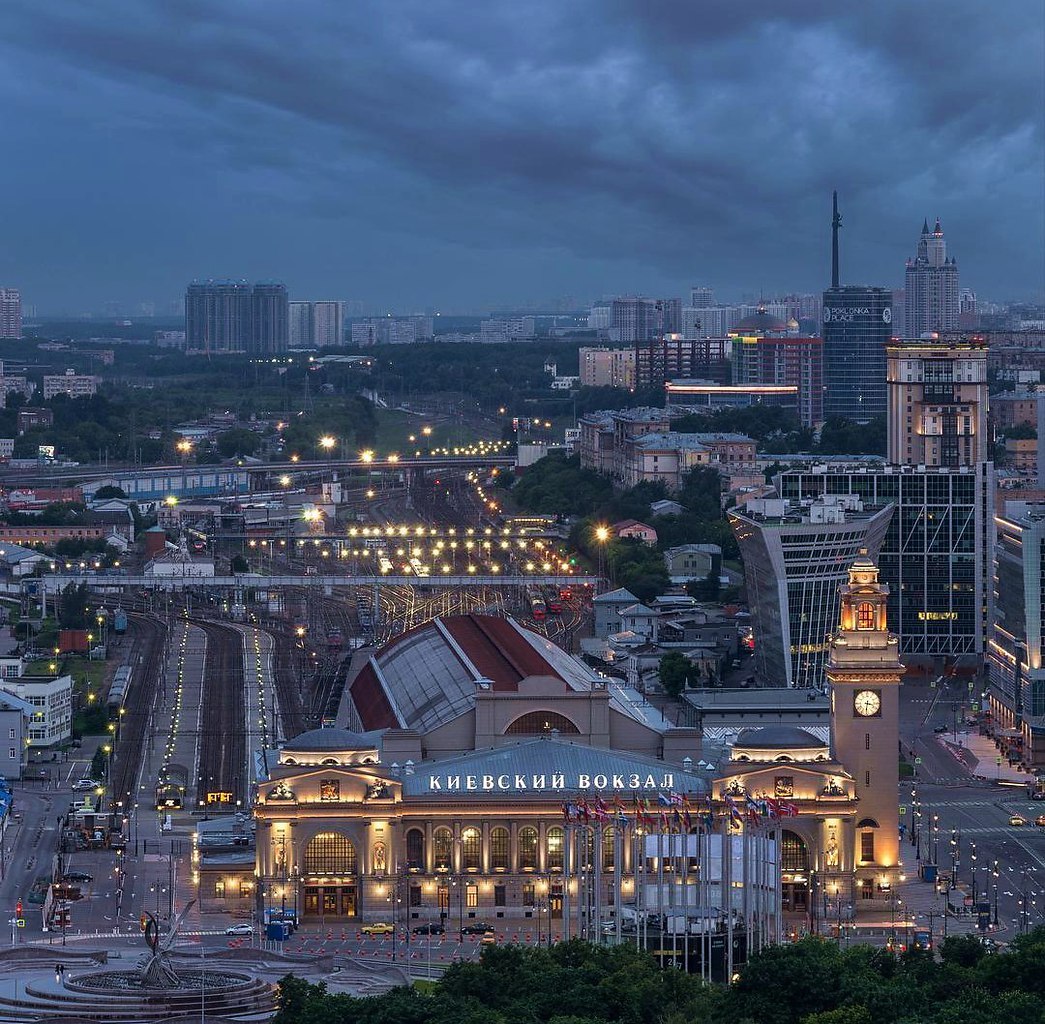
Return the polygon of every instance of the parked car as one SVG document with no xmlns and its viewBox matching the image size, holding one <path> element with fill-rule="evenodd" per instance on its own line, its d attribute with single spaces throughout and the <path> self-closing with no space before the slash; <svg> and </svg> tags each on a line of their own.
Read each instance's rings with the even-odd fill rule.
<svg viewBox="0 0 1045 1024">
<path fill-rule="evenodd" d="M 74 791 L 93 791 L 100 784 L 93 780 L 88 778 L 83 778 L 76 781 L 72 787 Z"/>
<path fill-rule="evenodd" d="M 254 930 L 252 925 L 247 923 L 239 923 L 231 926 L 225 929 L 225 935 L 230 936 L 237 936 L 252 935 Z"/>
<path fill-rule="evenodd" d="M 385 922 L 373 922 L 362 925 L 361 932 L 366 935 L 384 935 L 393 933 L 395 930 L 392 924 Z"/>
<path fill-rule="evenodd" d="M 483 935 L 493 930 L 488 924 L 480 922 L 471 922 L 464 925 L 461 929 L 462 935 Z"/>
<path fill-rule="evenodd" d="M 1009 825 L 1015 827 L 1021 827 L 1027 825 L 1027 819 L 1017 813 L 1010 815 L 1009 821 Z"/>
<path fill-rule="evenodd" d="M 445 934 L 445 927 L 439 923 L 434 922 L 430 923 L 426 923 L 416 926 L 412 929 L 412 933 L 416 935 L 441 935 Z"/>
<path fill-rule="evenodd" d="M 949 731 L 946 725 L 941 724 L 934 727 L 934 733 L 941 734 Z"/>
<path fill-rule="evenodd" d="M 1045 814 L 1037 816 L 1035 820 L 1036 826 L 1041 827 L 1045 827 Z"/>
<path fill-rule="evenodd" d="M 64 881 L 76 883 L 88 883 L 93 881 L 93 876 L 89 873 L 77 871 L 70 871 L 65 873 L 64 877 Z"/>
</svg>

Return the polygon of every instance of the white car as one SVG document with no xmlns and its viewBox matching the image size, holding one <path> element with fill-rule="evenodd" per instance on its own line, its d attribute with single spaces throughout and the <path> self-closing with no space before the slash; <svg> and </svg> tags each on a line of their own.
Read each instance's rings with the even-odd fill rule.
<svg viewBox="0 0 1045 1024">
<path fill-rule="evenodd" d="M 225 929 L 225 935 L 230 936 L 253 935 L 253 925 L 246 923 L 239 923 L 231 926 Z"/>
<path fill-rule="evenodd" d="M 93 780 L 88 778 L 81 778 L 74 783 L 73 788 L 74 791 L 93 791 L 100 784 Z"/>
</svg>

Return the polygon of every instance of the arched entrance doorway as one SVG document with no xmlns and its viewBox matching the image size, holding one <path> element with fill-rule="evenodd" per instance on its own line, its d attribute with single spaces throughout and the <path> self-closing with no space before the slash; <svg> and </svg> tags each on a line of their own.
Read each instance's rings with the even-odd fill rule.
<svg viewBox="0 0 1045 1024">
<path fill-rule="evenodd" d="M 807 913 L 809 908 L 809 854 L 805 841 L 797 834 L 788 830 L 781 830 L 781 873 L 782 911 L 794 913 Z"/>
<path fill-rule="evenodd" d="M 309 841 L 304 853 L 303 868 L 304 915 L 326 917 L 355 917 L 358 910 L 357 881 L 357 860 L 355 848 L 350 839 L 341 832 L 320 832 Z"/>
</svg>

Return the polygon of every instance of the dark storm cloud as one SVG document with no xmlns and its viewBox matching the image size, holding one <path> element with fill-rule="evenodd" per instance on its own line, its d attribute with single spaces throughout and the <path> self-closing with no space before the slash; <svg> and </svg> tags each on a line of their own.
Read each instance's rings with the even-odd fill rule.
<svg viewBox="0 0 1045 1024">
<path fill-rule="evenodd" d="M 91 259 L 83 230 L 116 221 L 131 246 L 158 232 L 169 242 L 153 255 L 155 277 L 169 290 L 194 273 L 250 273 L 261 264 L 299 290 L 362 295 L 390 303 L 491 301 L 711 281 L 723 290 L 821 287 L 830 188 L 843 193 L 847 277 L 896 284 L 923 216 L 942 216 L 966 283 L 1002 297 L 1040 290 L 1042 269 L 1042 7 L 1024 2 L 838 2 L 603 0 L 458 3 L 229 0 L 207 3 L 124 0 L 9 0 L 5 10 L 3 91 L 22 159 L 35 152 L 54 162 L 38 195 L 27 175 L 23 209 L 13 217 L 14 237 L 73 197 L 81 204 L 62 243 Z M 144 294 L 149 289 L 140 258 L 121 273 Z M 112 294 L 125 294 L 115 256 L 107 282 Z M 7 254 L 0 269 L 10 279 L 20 264 Z M 75 149 L 75 159 L 60 160 L 63 139 Z"/>
</svg>

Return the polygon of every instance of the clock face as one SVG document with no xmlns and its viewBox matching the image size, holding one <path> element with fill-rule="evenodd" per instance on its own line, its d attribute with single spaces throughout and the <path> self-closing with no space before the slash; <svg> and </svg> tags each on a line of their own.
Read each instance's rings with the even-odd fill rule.
<svg viewBox="0 0 1045 1024">
<path fill-rule="evenodd" d="M 876 715 L 880 711 L 881 705 L 881 700 L 879 695 L 876 691 L 870 690 L 863 690 L 857 692 L 854 696 L 854 709 L 857 715 L 864 717 L 870 717 Z"/>
</svg>

